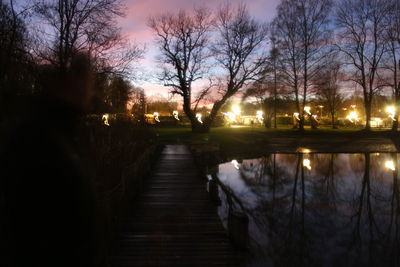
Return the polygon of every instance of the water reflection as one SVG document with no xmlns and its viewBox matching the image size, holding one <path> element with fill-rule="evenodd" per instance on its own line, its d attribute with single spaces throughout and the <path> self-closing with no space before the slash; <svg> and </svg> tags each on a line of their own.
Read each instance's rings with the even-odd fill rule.
<svg viewBox="0 0 400 267">
<path fill-rule="evenodd" d="M 239 203 L 240 209 L 249 216 L 249 225 L 250 251 L 254 256 L 248 265 L 267 266 L 400 266 L 400 202 L 398 168 L 399 163 L 397 154 L 322 154 L 271 154 L 259 159 L 243 160 L 238 170 L 230 163 L 220 164 L 216 175 L 223 185 L 231 191 Z M 220 207 L 219 214 L 225 226 L 232 200 L 223 190 L 219 190 Z"/>
</svg>

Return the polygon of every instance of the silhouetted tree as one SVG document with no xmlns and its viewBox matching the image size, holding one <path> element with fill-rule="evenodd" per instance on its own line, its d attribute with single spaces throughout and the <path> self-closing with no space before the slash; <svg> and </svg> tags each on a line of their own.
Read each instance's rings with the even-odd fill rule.
<svg viewBox="0 0 400 267">
<path fill-rule="evenodd" d="M 282 0 L 278 7 L 278 13 L 273 22 L 273 33 L 282 56 L 281 58 L 283 79 L 285 84 L 292 89 L 296 100 L 297 111 L 300 115 L 299 129 L 304 130 L 304 108 L 307 103 L 307 97 L 310 90 L 313 86 L 312 82 L 314 78 L 318 73 L 323 62 L 323 58 L 327 55 L 329 51 L 327 47 L 330 36 L 329 21 L 329 14 L 332 4 L 332 0 Z"/>
<path fill-rule="evenodd" d="M 337 115 L 337 112 L 343 100 L 343 97 L 340 92 L 341 87 L 340 86 L 341 67 L 339 62 L 331 59 L 327 61 L 325 66 L 316 78 L 315 82 L 317 86 L 317 94 L 324 105 L 328 110 L 331 117 L 331 124 L 333 129 L 337 128 L 335 119 Z"/>
<path fill-rule="evenodd" d="M 124 15 L 124 7 L 121 0 L 62 0 L 58 1 L 46 0 L 35 0 L 33 16 L 37 17 L 39 22 L 45 24 L 46 27 L 39 26 L 36 33 L 37 37 L 37 45 L 34 50 L 37 55 L 43 60 L 58 67 L 61 72 L 65 72 L 69 66 L 72 56 L 78 51 L 83 51 L 88 52 L 91 57 L 97 72 L 111 72 L 115 74 L 125 74 L 129 73 L 129 64 L 133 61 L 141 57 L 143 50 L 137 46 L 129 43 L 126 39 L 122 38 L 116 19 Z"/>
<path fill-rule="evenodd" d="M 139 118 L 140 122 L 144 123 L 144 116 L 146 112 L 146 109 L 147 101 L 145 92 L 143 88 L 135 87 L 134 86 L 131 96 L 130 101 L 132 105 L 131 112 Z"/>
<path fill-rule="evenodd" d="M 127 105 L 131 95 L 132 91 L 132 87 L 130 83 L 126 80 L 121 77 L 117 76 L 111 78 L 109 89 L 109 95 L 108 100 L 111 107 L 111 110 L 116 113 L 123 113 L 127 111 Z"/>
<path fill-rule="evenodd" d="M 395 113 L 394 120 L 392 126 L 392 131 L 397 131 L 398 127 L 398 120 L 400 104 L 400 38 L 400 2 L 396 0 L 389 0 L 389 11 L 386 17 L 386 28 L 384 36 L 384 40 L 386 41 L 388 47 L 387 60 L 386 64 L 388 68 L 391 72 L 391 82 L 389 82 L 390 86 L 392 89 L 392 96 L 395 108 Z"/>
<path fill-rule="evenodd" d="M 166 98 L 159 94 L 157 94 L 148 98 L 147 105 L 147 109 L 149 113 L 157 112 L 161 114 L 165 114 L 172 115 L 172 112 L 177 109 L 178 103 L 176 102 L 170 101 Z"/>
<path fill-rule="evenodd" d="M 263 51 L 264 46 L 267 39 L 267 27 L 251 17 L 245 5 L 240 5 L 235 8 L 227 4 L 221 7 L 218 12 L 216 21 L 217 33 L 218 38 L 212 47 L 213 54 L 216 58 L 217 63 L 223 72 L 223 76 L 220 81 L 217 92 L 219 96 L 214 102 L 209 116 L 204 119 L 204 123 L 201 128 L 207 132 L 218 112 L 225 102 L 248 84 L 260 78 L 264 70 L 266 63 L 266 56 Z"/>
<path fill-rule="evenodd" d="M 384 0 L 342 0 L 337 4 L 336 13 L 336 24 L 339 28 L 337 36 L 340 42 L 338 45 L 339 50 L 344 54 L 347 61 L 345 63 L 353 69 L 350 80 L 358 84 L 362 89 L 364 101 L 364 106 L 366 117 L 365 129 L 370 131 L 371 109 L 374 96 L 382 86 L 380 83 L 379 70 L 381 66 L 381 61 L 387 45 L 384 39 L 385 17 L 388 13 L 388 1 Z"/>
<path fill-rule="evenodd" d="M 274 128 L 277 128 L 277 110 L 278 90 L 278 66 L 279 54 L 279 50 L 276 46 L 276 40 L 274 36 L 271 36 L 270 40 L 271 42 L 272 47 L 270 51 L 269 61 L 270 65 L 273 75 L 273 93 L 274 103 L 273 108 L 274 124 Z"/>
<path fill-rule="evenodd" d="M 255 98 L 258 106 L 260 106 L 263 111 L 264 115 L 264 123 L 267 128 L 270 128 L 272 124 L 271 123 L 272 117 L 274 113 L 274 107 L 277 99 L 275 99 L 274 94 L 274 86 L 273 82 L 271 82 L 264 78 L 251 84 L 246 90 L 242 96 L 242 102 L 249 98 Z"/>
<path fill-rule="evenodd" d="M 93 99 L 93 104 L 92 113 L 98 114 L 107 113 L 111 112 L 111 108 L 108 104 L 107 100 L 109 81 L 109 75 L 105 73 L 98 73 L 95 75 L 94 84 L 94 91 L 95 91 Z"/>
<path fill-rule="evenodd" d="M 151 18 L 149 24 L 157 36 L 158 44 L 162 53 L 161 57 L 164 68 L 162 79 L 165 85 L 172 88 L 171 93 L 183 96 L 183 108 L 185 113 L 191 121 L 192 130 L 198 132 L 208 132 L 211 125 L 224 103 L 248 83 L 257 77 L 265 63 L 264 56 L 258 53 L 266 37 L 266 28 L 251 18 L 245 6 L 241 5 L 235 9 L 227 4 L 219 9 L 215 20 L 216 34 L 215 42 L 211 45 L 209 38 L 213 21 L 210 13 L 203 8 L 195 8 L 192 14 L 182 11 L 175 15 L 168 14 Z M 198 93 L 197 97 L 192 97 L 192 84 L 196 81 L 205 78 L 205 64 L 210 55 L 208 51 L 209 45 L 216 62 L 223 71 L 223 78 L 219 77 L 217 85 L 213 81 Z M 209 98 L 214 102 L 209 115 L 203 119 L 203 124 L 196 119 L 196 113 L 199 103 Z"/>
<path fill-rule="evenodd" d="M 161 79 L 166 87 L 170 87 L 172 93 L 182 96 L 183 100 L 183 110 L 188 117 L 191 123 L 193 131 L 197 130 L 200 124 L 197 120 L 195 111 L 192 106 L 193 97 L 192 86 L 194 82 L 202 78 L 205 73 L 205 62 L 208 57 L 207 48 L 209 41 L 209 33 L 211 26 L 212 20 L 210 12 L 204 8 L 195 8 L 191 13 L 181 10 L 177 15 L 169 14 L 165 14 L 150 18 L 148 24 L 155 34 L 157 40 L 157 44 L 161 52 L 160 60 L 163 65 L 163 72 Z"/>
<path fill-rule="evenodd" d="M 2 0 L 0 2 L 0 121 L 2 121 L 4 116 L 9 113 L 10 109 L 15 109 L 15 97 L 30 94 L 34 91 L 33 85 L 35 77 L 33 75 L 33 70 L 35 70 L 35 65 L 27 52 L 29 43 L 28 34 L 24 19 L 26 14 L 25 10 L 17 12 L 14 7 L 12 0 L 7 4 Z"/>
</svg>

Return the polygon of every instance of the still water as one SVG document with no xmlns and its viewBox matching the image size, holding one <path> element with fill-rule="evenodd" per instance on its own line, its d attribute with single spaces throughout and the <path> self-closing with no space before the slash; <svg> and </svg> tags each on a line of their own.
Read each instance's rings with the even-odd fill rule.
<svg viewBox="0 0 400 267">
<path fill-rule="evenodd" d="M 307 154 L 270 154 L 262 158 L 228 162 L 219 165 L 212 177 L 218 177 L 223 186 L 218 186 L 218 195 L 221 201 L 217 212 L 226 227 L 229 209 L 245 213 L 249 217 L 248 232 L 249 238 L 248 245 L 249 249 L 248 266 L 400 266 L 400 184 L 398 171 L 400 155 L 383 153 L 353 154 L 326 154 L 311 153 Z M 228 200 L 230 193 L 234 196 L 233 202 Z"/>
</svg>

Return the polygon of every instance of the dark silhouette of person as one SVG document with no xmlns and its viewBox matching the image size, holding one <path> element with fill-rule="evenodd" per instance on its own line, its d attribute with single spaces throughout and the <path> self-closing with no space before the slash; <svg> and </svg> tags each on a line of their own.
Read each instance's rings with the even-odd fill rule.
<svg viewBox="0 0 400 267">
<path fill-rule="evenodd" d="M 89 57 L 84 54 L 77 54 L 72 59 L 64 73 L 56 69 L 45 71 L 45 94 L 33 104 L 33 108 L 6 137 L 2 157 L 2 185 L 4 189 L 6 241 L 6 266 L 94 266 L 94 244 L 95 200 L 88 165 L 82 154 L 82 149 L 79 141 L 78 126 L 81 117 L 89 107 L 92 96 L 92 72 Z"/>
</svg>

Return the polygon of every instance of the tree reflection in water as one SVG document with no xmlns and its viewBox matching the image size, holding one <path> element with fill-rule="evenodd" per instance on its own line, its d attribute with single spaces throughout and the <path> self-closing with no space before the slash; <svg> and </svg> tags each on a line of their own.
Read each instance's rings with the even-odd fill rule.
<svg viewBox="0 0 400 267">
<path fill-rule="evenodd" d="M 262 158 L 243 161 L 238 171 L 229 164 L 220 164 L 217 176 L 239 199 L 250 219 L 249 232 L 251 240 L 250 250 L 253 255 L 252 264 L 261 264 L 266 263 L 276 266 L 400 266 L 400 240 L 399 236 L 400 212 L 400 195 L 397 154 L 320 154 L 313 153 L 309 154 L 270 154 Z M 395 166 L 394 170 L 388 168 L 384 163 L 391 159 Z M 304 164 L 304 159 L 310 160 L 310 167 Z M 222 196 L 222 202 L 227 199 Z"/>
</svg>

